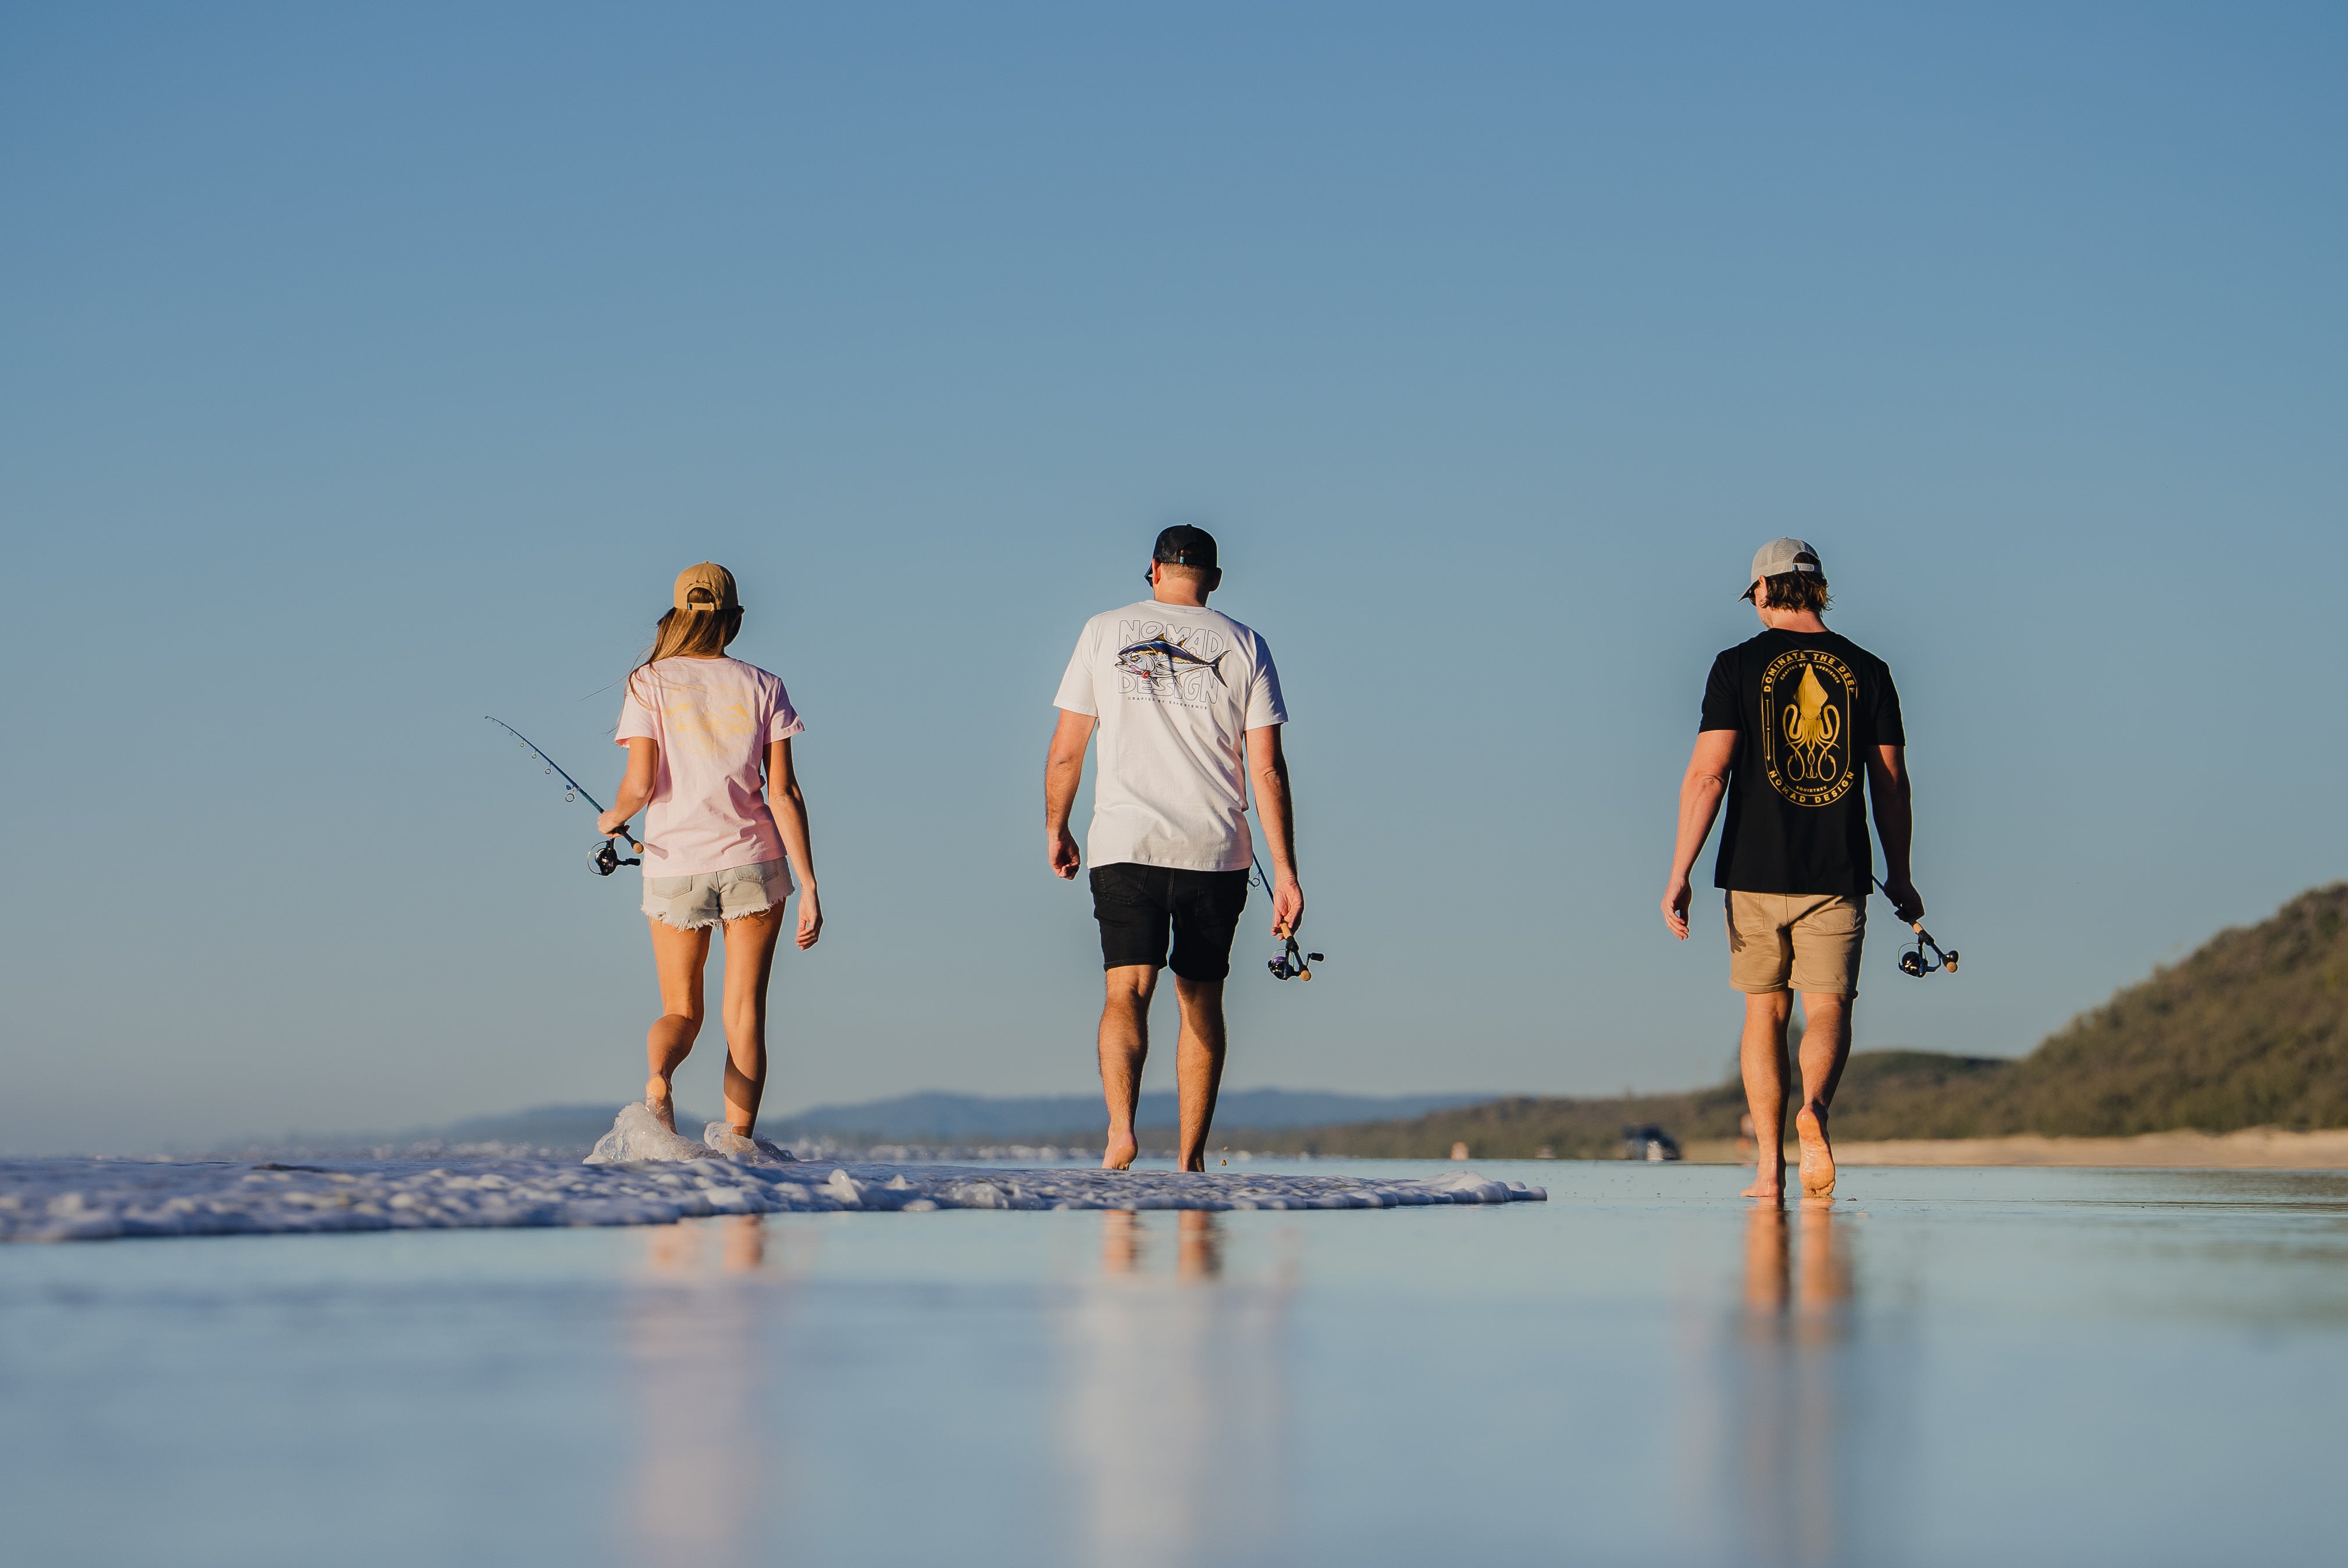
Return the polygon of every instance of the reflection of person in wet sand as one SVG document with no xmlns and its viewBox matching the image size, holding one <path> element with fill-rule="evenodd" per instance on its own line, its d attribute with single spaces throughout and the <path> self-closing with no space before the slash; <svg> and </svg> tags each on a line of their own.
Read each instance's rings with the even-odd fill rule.
<svg viewBox="0 0 2348 1568">
<path fill-rule="evenodd" d="M 1072 1293 L 1061 1329 L 1068 1361 L 1063 1416 L 1064 1450 L 1072 1473 L 1078 1561 L 1129 1568 L 1283 1560 L 1287 1437 L 1285 1284 L 1225 1277 L 1223 1222 L 1210 1212 L 1185 1211 L 1173 1218 L 1172 1268 L 1167 1269 L 1165 1218 L 1111 1210 L 1101 1216 L 1099 1275 Z"/>
<path fill-rule="evenodd" d="M 1214 1213 L 1206 1211 L 1188 1210 L 1179 1212 L 1177 1272 L 1180 1278 L 1214 1278 L 1221 1272 L 1221 1237 Z M 1142 1233 L 1138 1214 L 1128 1209 L 1104 1212 L 1102 1263 L 1105 1276 L 1134 1274 L 1141 1260 Z"/>
<path fill-rule="evenodd" d="M 640 1563 L 715 1568 L 749 1561 L 764 1500 L 774 1483 L 757 1410 L 766 1382 L 761 1350 L 768 1297 L 755 1285 L 767 1260 L 764 1216 L 738 1214 L 714 1221 L 646 1228 L 647 1274 L 628 1310 L 628 1345 L 638 1377 L 641 1453 L 627 1504 L 629 1533 Z"/>
<path fill-rule="evenodd" d="M 1835 1561 L 1840 1517 L 1836 1502 L 1839 1429 L 1847 1416 L 1838 1405 L 1830 1359 L 1818 1353 L 1840 1338 L 1851 1290 L 1849 1266 L 1838 1245 L 1832 1200 L 1809 1198 L 1800 1204 L 1798 1258 L 1790 1244 L 1788 1218 L 1781 1204 L 1756 1205 L 1746 1218 L 1744 1245 L 1742 1387 L 1746 1402 L 1736 1429 L 1734 1463 L 1744 1497 L 1735 1525 L 1741 1538 L 1735 1560 L 1763 1563 Z"/>
<path fill-rule="evenodd" d="M 1744 1195 L 1775 1201 L 1783 1197 L 1787 1031 L 1794 991 L 1801 992 L 1806 1026 L 1798 1051 L 1802 1097 L 1795 1117 L 1802 1193 L 1830 1197 L 1837 1179 L 1828 1129 L 1828 1108 L 1848 1057 L 1872 864 L 1866 809 L 1870 805 L 1886 866 L 1885 885 L 1901 922 L 1920 920 L 1923 905 L 1910 879 L 1910 805 L 1899 696 L 1884 662 L 1824 626 L 1828 588 L 1818 554 L 1802 540 L 1777 539 L 1756 554 L 1746 592 L 1766 630 L 1715 658 L 1704 698 L 1700 730 L 1681 789 L 1678 837 L 1662 911 L 1675 936 L 1687 938 L 1692 870 L 1726 798 L 1727 811 L 1715 881 L 1725 892 L 1732 986 L 1746 995 L 1739 1061 L 1758 1147 L 1756 1180 Z"/>
<path fill-rule="evenodd" d="M 1812 1199 L 1800 1204 L 1798 1222 L 1801 1241 L 1798 1294 L 1792 1288 L 1796 1283 L 1787 1216 L 1781 1206 L 1755 1207 L 1746 1217 L 1744 1302 L 1756 1325 L 1794 1302 L 1806 1318 L 1819 1318 L 1849 1300 L 1851 1293 L 1849 1269 L 1838 1243 L 1836 1216 L 1830 1202 Z"/>
</svg>

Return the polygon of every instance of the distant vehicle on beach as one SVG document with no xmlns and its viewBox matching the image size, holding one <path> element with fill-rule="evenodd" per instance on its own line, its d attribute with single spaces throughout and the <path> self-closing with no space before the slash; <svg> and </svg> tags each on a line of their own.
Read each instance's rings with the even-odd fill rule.
<svg viewBox="0 0 2348 1568">
<path fill-rule="evenodd" d="M 1653 1162 L 1674 1161 L 1682 1159 L 1681 1148 L 1671 1136 L 1657 1125 L 1625 1127 L 1622 1131 L 1623 1160 Z"/>
</svg>

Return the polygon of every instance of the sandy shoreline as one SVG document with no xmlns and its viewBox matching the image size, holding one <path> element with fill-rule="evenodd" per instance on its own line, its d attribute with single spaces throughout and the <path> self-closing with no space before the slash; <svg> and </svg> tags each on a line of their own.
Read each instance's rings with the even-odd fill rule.
<svg viewBox="0 0 2348 1568">
<path fill-rule="evenodd" d="M 2103 1139 L 2025 1135 L 1987 1139 L 1838 1141 L 1835 1148 L 1838 1163 L 1859 1166 L 2057 1166 L 2117 1168 L 2146 1167 L 2192 1169 L 2348 1169 L 2348 1129 L 2300 1133 L 2272 1129 L 2251 1129 L 2221 1135 L 2178 1131 Z M 1692 1142 L 1686 1153 L 1689 1160 L 1724 1163 L 1736 1162 L 1735 1148 L 1727 1141 Z M 1797 1152 L 1788 1143 L 1789 1162 Z"/>
</svg>

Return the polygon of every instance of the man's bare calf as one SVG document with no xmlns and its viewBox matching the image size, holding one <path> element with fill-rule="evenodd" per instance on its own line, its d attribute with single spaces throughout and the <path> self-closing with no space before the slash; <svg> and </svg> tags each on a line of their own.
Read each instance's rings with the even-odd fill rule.
<svg viewBox="0 0 2348 1568">
<path fill-rule="evenodd" d="M 1739 1062 L 1757 1143 L 1756 1180 L 1742 1196 L 1774 1201 L 1784 1196 L 1783 1132 L 1787 1088 L 1785 1038 L 1793 1000 L 1789 991 L 1747 994 Z M 1836 1183 L 1836 1170 L 1827 1128 L 1828 1109 L 1849 1050 L 1851 999 L 1833 995 L 1804 994 L 1806 1028 L 1798 1053 L 1803 1099 L 1794 1118 L 1800 1152 L 1797 1174 L 1805 1196 L 1831 1197 Z"/>
<path fill-rule="evenodd" d="M 1142 1073 L 1148 1052 L 1148 1015 L 1158 980 L 1158 970 L 1147 965 L 1123 965 L 1105 971 L 1105 1000 L 1098 1037 L 1100 1068 L 1109 1122 L 1101 1168 L 1128 1170 L 1138 1152 L 1134 1123 Z M 1201 1171 L 1224 1060 L 1226 1038 L 1221 1004 L 1223 982 L 1191 981 L 1177 975 L 1175 985 L 1181 1017 L 1177 1059 L 1180 1131 L 1180 1169 Z"/>
</svg>

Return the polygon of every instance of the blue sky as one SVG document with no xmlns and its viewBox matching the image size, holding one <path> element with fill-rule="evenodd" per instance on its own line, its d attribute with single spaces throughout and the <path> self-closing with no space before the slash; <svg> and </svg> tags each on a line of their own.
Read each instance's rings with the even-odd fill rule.
<svg viewBox="0 0 2348 1568">
<path fill-rule="evenodd" d="M 1716 1080 L 1736 1025 L 1715 907 L 1682 948 L 1655 912 L 1704 669 L 1753 625 L 1735 596 L 1756 543 L 1792 531 L 1824 551 L 1845 631 L 1890 661 L 1907 705 L 1930 923 L 1969 958 L 1961 977 L 1906 982 L 1879 925 L 1859 1044 L 2010 1054 L 2214 931 L 2344 873 L 2337 616 L 2348 407 L 2348 20 L 2332 7 L 1978 7 L 1932 17 L 1862 8 L 1276 7 L 9 7 L 0 12 L 0 585 L 22 678 L 8 684 L 5 1150 L 136 1149 L 278 1130 L 379 1127 L 635 1091 L 654 991 L 632 887 L 585 872 L 588 821 L 480 718 L 495 712 L 608 788 L 613 693 L 684 563 L 727 562 L 752 608 L 737 653 L 782 673 L 799 706 L 829 934 L 778 968 L 773 1109 L 932 1087 L 1017 1093 L 1087 1091 L 1098 958 L 1084 895 L 1044 872 L 1039 774 L 1056 681 L 1082 620 L 1132 597 L 1153 531 L 1188 520 L 1223 540 L 1227 610 L 1266 634 L 1284 672 L 1318 980 L 1275 986 L 1242 935 L 1232 1084 L 1603 1093 Z M 686 1103 L 716 1103 L 715 1051 L 686 1068 Z"/>
</svg>

